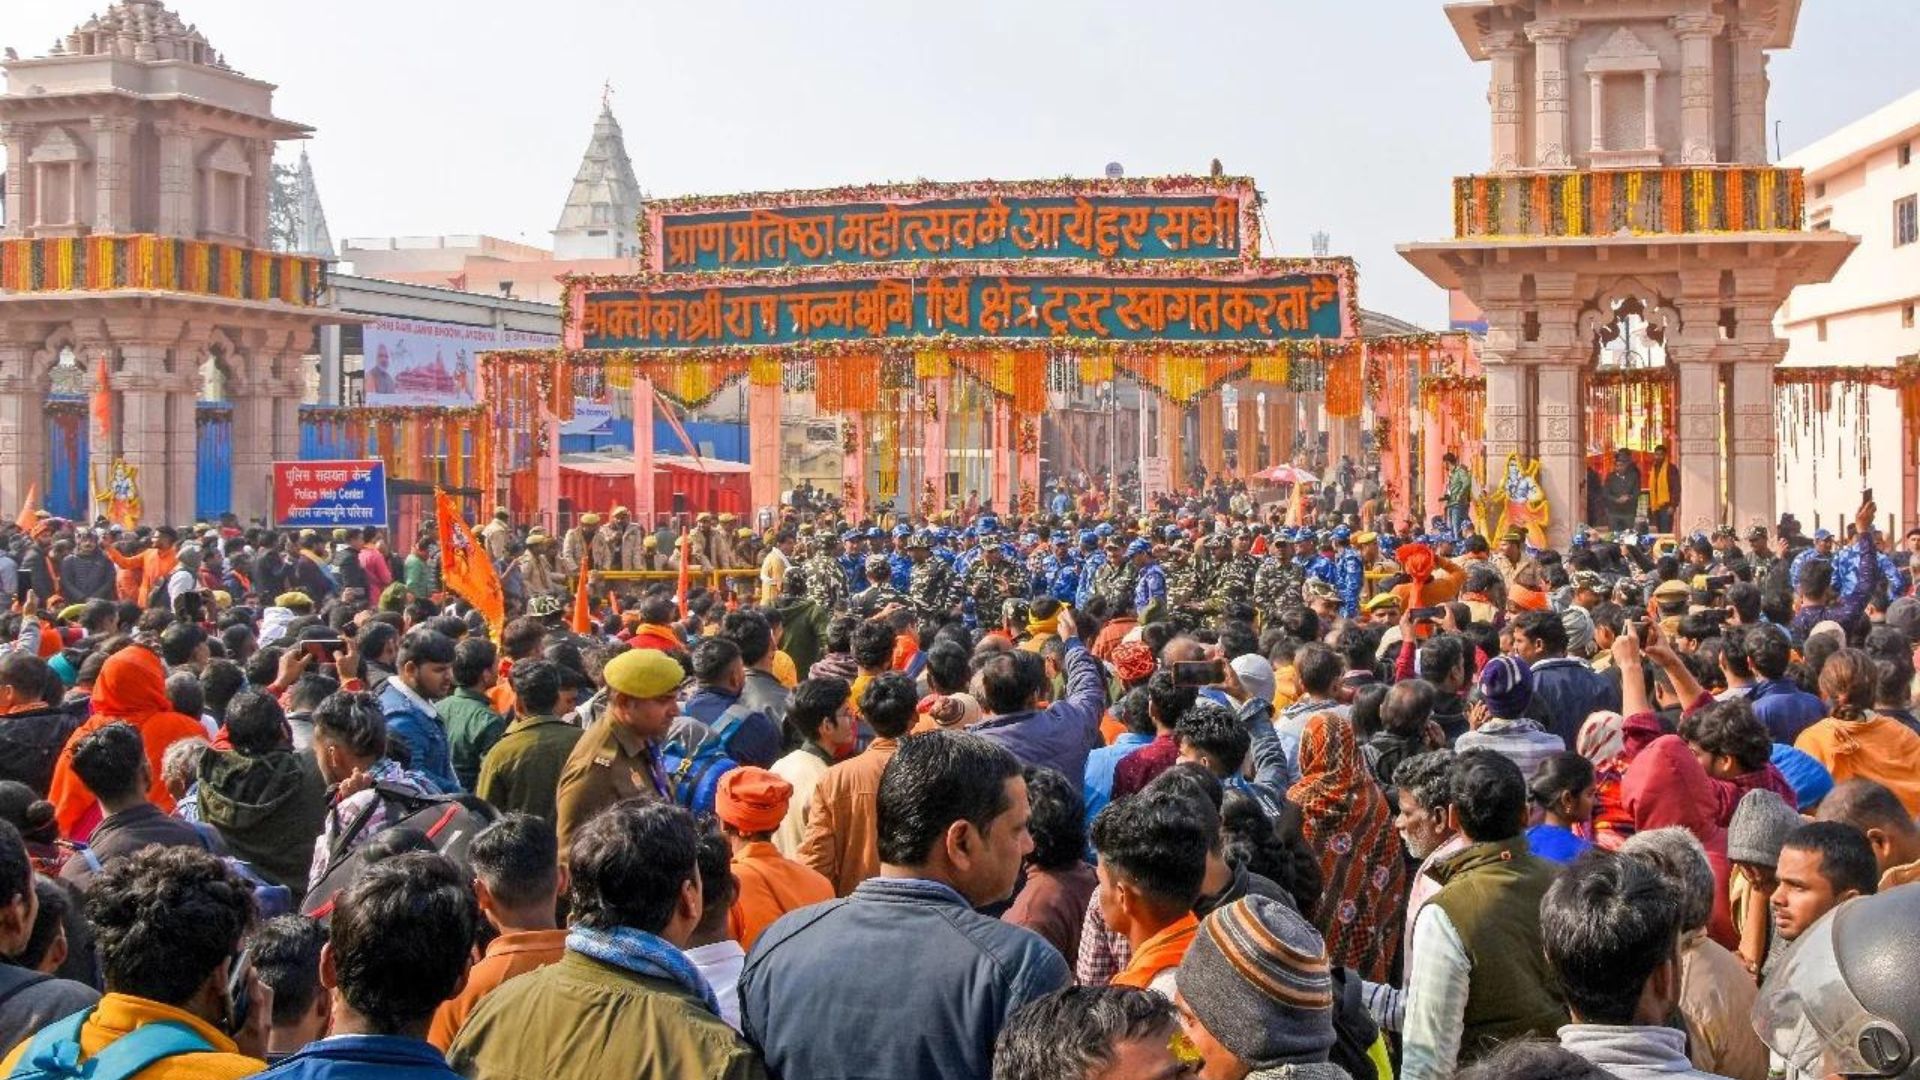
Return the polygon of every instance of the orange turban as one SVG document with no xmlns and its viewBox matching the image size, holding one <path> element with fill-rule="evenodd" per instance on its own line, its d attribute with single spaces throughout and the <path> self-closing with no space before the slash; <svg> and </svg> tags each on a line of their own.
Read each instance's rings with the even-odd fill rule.
<svg viewBox="0 0 1920 1080">
<path fill-rule="evenodd" d="M 1516 582 L 1509 587 L 1509 602 L 1515 608 L 1522 611 L 1543 611 L 1549 609 L 1549 596 L 1543 591 L 1520 584 Z"/>
<path fill-rule="evenodd" d="M 793 789 L 789 782 L 765 769 L 751 766 L 741 766 L 726 772 L 718 786 L 715 808 L 718 819 L 743 834 L 750 835 L 772 832 L 780 826 L 786 814 Z"/>
</svg>

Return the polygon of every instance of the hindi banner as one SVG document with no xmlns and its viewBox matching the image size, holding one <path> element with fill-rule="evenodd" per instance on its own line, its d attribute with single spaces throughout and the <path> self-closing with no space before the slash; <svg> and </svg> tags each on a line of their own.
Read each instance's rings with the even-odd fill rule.
<svg viewBox="0 0 1920 1080">
<path fill-rule="evenodd" d="M 644 288 L 588 292 L 580 325 L 585 349 L 684 348 L 944 336 L 1043 340 L 1069 338 L 1126 341 L 1235 342 L 1344 338 L 1351 277 L 1338 271 L 1306 271 L 1219 279 L 1019 276 L 901 278 L 662 289 Z"/>
<path fill-rule="evenodd" d="M 1034 185 L 973 186 L 983 193 L 952 197 L 891 197 L 888 189 L 868 189 L 849 201 L 803 198 L 800 193 L 725 200 L 684 200 L 648 210 L 648 266 L 657 273 L 885 264 L 902 262 L 1066 258 L 1086 260 L 1237 260 L 1257 255 L 1251 184 L 1241 181 L 1187 182 L 1166 193 L 1122 194 L 1142 189 L 1139 184 L 1093 181 L 1044 185 L 1049 194 L 1028 194 Z"/>
</svg>

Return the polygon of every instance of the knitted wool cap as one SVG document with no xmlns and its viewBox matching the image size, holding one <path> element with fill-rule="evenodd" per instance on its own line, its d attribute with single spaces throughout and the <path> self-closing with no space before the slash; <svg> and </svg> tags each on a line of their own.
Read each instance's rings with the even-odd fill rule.
<svg viewBox="0 0 1920 1080">
<path fill-rule="evenodd" d="M 1775 792 L 1763 789 L 1749 790 L 1741 799 L 1730 821 L 1727 844 L 1729 860 L 1769 867 L 1776 866 L 1785 837 L 1803 822 L 1800 816 Z"/>
<path fill-rule="evenodd" d="M 1216 910 L 1203 921 L 1175 976 L 1179 992 L 1194 1016 L 1216 1040 L 1256 1070 L 1288 1064 L 1324 1062 L 1334 1042 L 1332 978 L 1322 937 L 1296 911 L 1268 897 L 1253 895 Z"/>
<path fill-rule="evenodd" d="M 1533 682 L 1529 665 L 1522 659 L 1508 655 L 1500 655 L 1492 658 L 1481 670 L 1478 681 L 1482 698 L 1497 719 L 1512 719 L 1520 717 L 1530 705 L 1533 692 Z"/>
<path fill-rule="evenodd" d="M 1771 754 L 1771 762 L 1783 775 L 1795 792 L 1797 808 L 1803 811 L 1811 811 L 1832 789 L 1835 783 L 1831 774 L 1821 761 L 1792 746 L 1776 743 Z"/>
</svg>

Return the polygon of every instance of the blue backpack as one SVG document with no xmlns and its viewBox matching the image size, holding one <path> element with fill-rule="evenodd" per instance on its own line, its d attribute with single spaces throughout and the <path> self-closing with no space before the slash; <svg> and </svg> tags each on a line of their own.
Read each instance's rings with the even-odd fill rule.
<svg viewBox="0 0 1920 1080">
<path fill-rule="evenodd" d="M 210 835 L 218 832 L 213 827 L 199 822 L 192 822 L 193 827 L 202 846 L 206 851 L 219 857 L 251 890 L 255 900 L 257 915 L 262 920 L 295 912 L 293 898 L 289 888 L 268 882 L 246 861 L 233 856 L 221 854 Z M 86 843 L 74 842 L 74 854 L 82 859 L 90 873 L 99 874 L 103 869 L 103 864 L 97 854 Z"/>
<path fill-rule="evenodd" d="M 159 1060 L 184 1054 L 217 1052 L 205 1038 L 184 1025 L 170 1022 L 148 1023 L 117 1039 L 93 1057 L 82 1060 L 79 1032 L 95 1010 L 91 1007 L 48 1026 L 32 1039 L 7 1080 L 128 1080 Z"/>
<path fill-rule="evenodd" d="M 714 813 L 718 785 L 723 775 L 738 767 L 738 762 L 728 754 L 726 744 L 752 711 L 737 702 L 728 708 L 700 742 L 689 751 L 680 741 L 670 741 L 662 748 L 661 755 L 668 786 L 677 804 L 697 813 Z"/>
</svg>

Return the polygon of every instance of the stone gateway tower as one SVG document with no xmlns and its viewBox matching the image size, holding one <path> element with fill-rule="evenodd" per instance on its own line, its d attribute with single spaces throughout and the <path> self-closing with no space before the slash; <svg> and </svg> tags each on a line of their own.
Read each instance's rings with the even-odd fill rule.
<svg viewBox="0 0 1920 1080">
<path fill-rule="evenodd" d="M 30 488 L 49 490 L 48 396 L 57 386 L 84 396 L 90 420 L 86 442 L 96 484 L 116 460 L 132 467 L 146 524 L 189 522 L 213 508 L 196 506 L 197 426 L 204 412 L 232 425 L 232 510 L 245 518 L 269 515 L 269 461 L 298 458 L 302 368 L 317 325 L 338 319 L 319 309 L 325 266 L 313 257 L 270 252 L 267 206 L 275 141 L 305 137 L 309 129 L 273 116 L 272 85 L 235 72 L 200 32 L 156 0 L 126 0 L 78 26 L 44 56 L 23 60 L 7 49 L 0 106 L 0 136 L 6 151 L 6 229 L 0 233 L 0 507 L 18 508 Z"/>
<path fill-rule="evenodd" d="M 1564 543 L 1574 522 L 1585 520 L 1590 383 L 1608 366 L 1663 363 L 1672 370 L 1676 423 L 1664 433 L 1680 472 L 1675 531 L 1774 523 L 1775 403 L 1772 375 L 1788 344 L 1773 333 L 1773 315 L 1792 287 L 1829 280 L 1857 243 L 1853 237 L 1805 228 L 1800 174 L 1768 166 L 1767 53 L 1792 44 L 1800 0 L 1643 0 L 1599 5 L 1580 0 L 1476 0 L 1444 8 L 1469 56 L 1490 66 L 1492 171 L 1455 180 L 1453 240 L 1403 245 L 1400 252 L 1438 285 L 1463 292 L 1486 312 L 1487 477 L 1497 479 L 1510 453 L 1541 461 L 1540 475 L 1553 509 L 1552 542 Z"/>
</svg>

